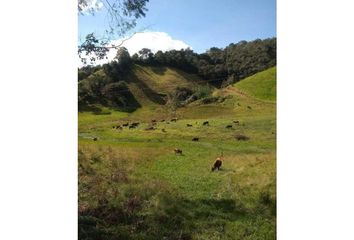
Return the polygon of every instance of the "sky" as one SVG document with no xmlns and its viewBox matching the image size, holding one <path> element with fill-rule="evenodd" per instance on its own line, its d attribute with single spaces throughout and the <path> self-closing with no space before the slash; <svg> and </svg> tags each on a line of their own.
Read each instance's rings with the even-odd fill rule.
<svg viewBox="0 0 354 240">
<path fill-rule="evenodd" d="M 179 49 L 189 47 L 198 53 L 202 53 L 212 47 L 224 48 L 231 43 L 236 43 L 242 40 L 250 41 L 258 38 L 262 39 L 276 36 L 276 0 L 151 0 L 147 4 L 148 11 L 145 18 L 139 19 L 136 31 L 143 29 L 147 33 L 138 34 L 126 42 L 125 47 L 127 47 L 131 55 L 139 49 L 146 47 L 156 51 L 161 50 Z M 107 21 L 106 14 L 101 10 L 98 10 L 94 16 L 88 15 L 80 15 L 78 21 L 79 41 L 85 37 L 88 33 L 94 32 L 99 34 L 104 27 Z M 100 0 L 93 0 L 98 9 L 100 8 Z"/>
</svg>

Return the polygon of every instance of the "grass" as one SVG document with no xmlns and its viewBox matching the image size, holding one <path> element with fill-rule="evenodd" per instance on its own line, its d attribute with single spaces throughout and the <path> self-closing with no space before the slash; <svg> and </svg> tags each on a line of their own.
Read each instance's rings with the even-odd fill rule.
<svg viewBox="0 0 354 240">
<path fill-rule="evenodd" d="M 276 170 L 275 103 L 259 100 L 251 96 L 240 94 L 236 88 L 231 86 L 225 89 L 215 91 L 213 95 L 226 97 L 224 102 L 205 105 L 197 102 L 172 112 L 163 106 L 147 100 L 141 94 L 141 100 L 148 102 L 140 109 L 132 113 L 123 113 L 112 110 L 106 115 L 96 115 L 92 113 L 79 113 L 79 239 L 275 239 L 276 219 L 276 197 L 275 182 Z M 140 124 L 136 129 L 115 130 L 111 126 L 139 120 Z M 222 171 L 211 172 L 211 167 L 216 157 L 223 155 Z M 151 119 L 157 119 L 156 130 L 146 132 L 145 127 L 151 126 Z M 238 134 L 246 135 L 250 140 L 238 141 L 234 138 Z M 173 148 L 183 149 L 183 156 L 174 155 Z M 165 74 L 169 69 L 155 69 L 153 74 Z M 176 116 L 180 119 L 176 122 L 167 121 Z M 190 140 L 194 137 L 200 137 L 196 143 Z M 210 126 L 203 126 L 203 121 L 209 121 Z M 231 130 L 224 127 L 230 124 L 234 125 Z M 241 124 L 235 124 L 232 120 L 239 120 Z M 148 86 L 156 90 L 152 83 Z M 142 68 L 148 72 L 154 70 Z M 92 141 L 95 136 L 99 141 Z"/>
<path fill-rule="evenodd" d="M 245 92 L 250 95 L 260 99 L 265 100 L 275 101 L 276 99 L 276 67 L 273 67 L 263 71 L 255 74 L 233 85 L 237 88 Z"/>
</svg>

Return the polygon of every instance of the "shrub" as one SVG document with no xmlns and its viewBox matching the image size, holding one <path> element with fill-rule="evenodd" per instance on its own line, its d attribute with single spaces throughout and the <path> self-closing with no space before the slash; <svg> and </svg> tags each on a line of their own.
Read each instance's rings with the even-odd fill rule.
<svg viewBox="0 0 354 240">
<path fill-rule="evenodd" d="M 198 86 L 196 90 L 194 95 L 199 99 L 205 98 L 211 96 L 212 92 L 212 90 L 210 86 L 208 85 L 201 85 L 203 86 Z"/>
</svg>

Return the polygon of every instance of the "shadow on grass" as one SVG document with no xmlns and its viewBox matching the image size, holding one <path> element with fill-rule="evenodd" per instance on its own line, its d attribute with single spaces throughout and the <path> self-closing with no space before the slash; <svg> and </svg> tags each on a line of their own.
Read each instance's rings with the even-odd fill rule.
<svg viewBox="0 0 354 240">
<path fill-rule="evenodd" d="M 231 199 L 221 199 L 217 200 L 211 199 L 206 199 L 192 200 L 180 198 L 174 198 L 171 196 L 160 196 L 155 202 L 150 200 L 141 201 L 135 205 L 133 210 L 126 204 L 122 204 L 122 207 L 113 207 L 108 204 L 95 208 L 86 210 L 79 212 L 79 239 L 154 239 L 192 239 L 193 234 L 205 230 L 212 230 L 217 231 L 221 226 L 223 227 L 227 222 L 231 222 L 246 218 L 252 218 L 251 213 L 241 204 Z"/>
<path fill-rule="evenodd" d="M 144 82 L 142 81 L 137 77 L 133 74 L 131 74 L 128 79 L 127 82 L 135 83 L 138 87 L 144 94 L 149 100 L 157 104 L 161 105 L 165 105 L 167 100 L 162 97 L 164 96 L 160 94 L 155 91 L 151 88 Z"/>
</svg>

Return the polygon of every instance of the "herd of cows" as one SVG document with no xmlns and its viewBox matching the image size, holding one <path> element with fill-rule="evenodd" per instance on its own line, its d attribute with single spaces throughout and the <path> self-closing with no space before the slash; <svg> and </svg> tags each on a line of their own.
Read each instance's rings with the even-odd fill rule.
<svg viewBox="0 0 354 240">
<path fill-rule="evenodd" d="M 173 118 L 169 120 L 171 121 L 167 121 L 164 119 L 158 121 L 154 119 L 152 120 L 151 121 L 150 125 L 143 130 L 147 131 L 156 130 L 156 125 L 157 127 L 158 122 L 164 122 L 167 124 L 169 124 L 173 122 L 177 122 L 178 118 Z M 112 129 L 121 130 L 125 128 L 129 129 L 133 129 L 137 128 L 140 124 L 140 122 L 133 122 L 131 123 L 127 122 L 120 125 L 118 125 L 112 126 Z M 218 157 L 215 161 L 211 169 L 212 171 L 219 170 L 220 170 L 222 163 L 221 157 Z M 245 141 L 250 139 L 246 136 L 241 134 L 236 134 L 235 139 L 239 141 Z M 225 126 L 226 129 L 231 129 L 233 128 L 233 124 L 240 125 L 240 121 L 236 120 L 233 120 L 231 124 Z M 174 148 L 174 153 L 177 155 L 183 155 L 182 150 L 178 148 Z M 209 121 L 204 121 L 203 123 L 202 121 L 202 126 L 210 126 Z M 192 141 L 199 141 L 199 137 L 194 137 L 193 136 Z M 193 127 L 193 125 L 188 123 L 185 127 Z M 92 140 L 96 141 L 99 139 L 95 136 Z M 163 127 L 161 130 L 162 132 L 166 132 L 166 131 Z"/>
<path fill-rule="evenodd" d="M 122 130 L 126 127 L 129 129 L 133 129 L 138 127 L 140 124 L 140 122 L 134 122 L 130 123 L 128 122 L 121 125 L 112 126 L 113 129 Z M 156 130 L 157 120 L 153 119 L 152 121 L 151 119 L 151 125 L 148 127 L 144 129 L 147 131 L 152 130 Z M 164 120 L 164 119 L 159 121 L 162 122 L 166 122 L 166 124 L 170 124 L 170 122 L 176 122 L 177 122 L 178 119 L 176 118 L 172 118 L 169 122 Z M 209 121 L 205 121 L 201 124 L 204 126 L 209 126 Z M 228 125 L 224 128 L 230 129 L 234 128 L 232 124 Z M 237 120 L 234 120 L 233 123 L 238 125 L 241 123 Z M 193 127 L 193 125 L 191 124 L 186 124 L 187 127 Z M 192 141 L 198 141 L 198 138 L 193 138 L 194 140 Z M 163 127 L 162 132 L 166 132 L 166 131 Z"/>
</svg>

